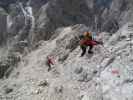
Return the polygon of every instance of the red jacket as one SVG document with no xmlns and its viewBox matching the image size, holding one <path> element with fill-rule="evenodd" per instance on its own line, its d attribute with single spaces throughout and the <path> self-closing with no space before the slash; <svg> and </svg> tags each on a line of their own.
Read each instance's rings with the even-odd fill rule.
<svg viewBox="0 0 133 100">
<path fill-rule="evenodd" d="M 54 65 L 54 60 L 52 58 L 48 58 L 48 64 L 50 64 Z"/>
<path fill-rule="evenodd" d="M 87 45 L 85 46 L 93 45 L 97 45 L 98 43 L 98 42 L 93 40 L 89 40 L 85 39 L 87 40 L 84 39 L 80 41 L 80 45 Z"/>
</svg>

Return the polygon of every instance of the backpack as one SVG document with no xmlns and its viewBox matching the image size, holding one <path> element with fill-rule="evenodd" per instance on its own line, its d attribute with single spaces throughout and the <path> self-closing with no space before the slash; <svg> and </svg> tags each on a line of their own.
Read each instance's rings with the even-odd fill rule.
<svg viewBox="0 0 133 100">
<path fill-rule="evenodd" d="M 80 41 L 82 39 L 88 38 L 92 38 L 91 33 L 89 32 L 84 32 L 83 34 L 79 36 Z"/>
<path fill-rule="evenodd" d="M 79 38 L 80 40 L 84 38 L 84 35 L 80 35 Z"/>
</svg>

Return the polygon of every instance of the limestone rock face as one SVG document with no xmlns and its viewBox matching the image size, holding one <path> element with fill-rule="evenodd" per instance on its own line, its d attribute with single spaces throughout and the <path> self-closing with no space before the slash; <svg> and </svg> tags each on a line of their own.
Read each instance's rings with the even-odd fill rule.
<svg viewBox="0 0 133 100">
<path fill-rule="evenodd" d="M 0 34 L 1 32 L 0 37 L 0 44 L 2 45 L 3 42 L 5 42 L 6 36 L 7 35 L 6 30 L 7 25 L 6 22 L 6 16 L 4 15 L 0 15 L 0 27 L 1 25 Z"/>
<path fill-rule="evenodd" d="M 97 31 L 102 32 L 100 31 L 115 32 L 128 21 L 132 20 L 132 14 L 133 8 L 132 6 L 133 2 L 130 0 L 81 0 L 52 0 L 19 0 L 19 3 L 14 0 L 12 0 L 9 2 L 3 0 L 3 1 L 0 2 L 1 7 L 9 14 L 7 18 L 8 22 L 7 21 L 8 25 L 7 32 L 11 33 L 10 37 L 13 37 L 18 36 L 21 41 L 21 38 L 19 37 L 28 38 L 30 42 L 37 42 L 41 40 L 46 40 L 50 39 L 56 29 L 60 27 L 68 26 L 78 24 L 84 24 L 89 27 L 89 30 Z M 28 18 L 26 11 L 27 7 L 28 8 L 27 12 L 28 11 L 32 12 Z M 22 3 L 22 5 L 20 8 L 20 3 Z M 3 8 L 3 5 L 7 5 L 5 6 Z M 24 21 L 28 20 L 27 21 L 27 22 Z"/>
</svg>

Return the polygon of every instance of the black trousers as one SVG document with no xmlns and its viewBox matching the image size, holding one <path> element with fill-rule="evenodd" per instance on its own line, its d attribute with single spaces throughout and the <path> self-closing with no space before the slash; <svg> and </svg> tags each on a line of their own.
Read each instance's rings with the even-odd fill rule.
<svg viewBox="0 0 133 100">
<path fill-rule="evenodd" d="M 92 53 L 93 45 L 90 45 L 86 46 L 81 46 L 82 51 L 81 56 L 81 57 L 85 55 L 87 47 L 89 46 L 89 48 L 88 53 Z"/>
</svg>

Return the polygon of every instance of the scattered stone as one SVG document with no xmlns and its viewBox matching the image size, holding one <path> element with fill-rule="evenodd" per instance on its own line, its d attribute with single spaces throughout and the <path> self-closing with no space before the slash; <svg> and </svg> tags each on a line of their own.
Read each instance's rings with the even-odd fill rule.
<svg viewBox="0 0 133 100">
<path fill-rule="evenodd" d="M 95 83 L 95 86 L 99 85 L 97 84 L 99 83 Z"/>
<path fill-rule="evenodd" d="M 92 78 L 93 77 L 92 74 L 87 74 L 89 73 L 85 72 L 81 74 L 83 75 L 80 76 L 80 80 L 79 78 L 78 81 L 83 82 L 89 82 Z"/>
<path fill-rule="evenodd" d="M 60 74 L 60 73 L 57 69 L 53 69 L 52 74 L 53 72 L 54 77 L 58 77 Z"/>
<path fill-rule="evenodd" d="M 18 86 L 16 85 L 18 84 L 13 84 L 14 87 Z"/>
<path fill-rule="evenodd" d="M 93 74 L 97 74 L 98 72 L 99 71 L 95 70 L 94 69 Z"/>
<path fill-rule="evenodd" d="M 12 88 L 6 88 L 5 90 L 5 94 L 8 94 L 14 91 L 13 90 Z"/>
<path fill-rule="evenodd" d="M 42 92 L 42 90 L 40 88 L 36 90 L 35 93 L 36 94 L 41 94 Z"/>
<path fill-rule="evenodd" d="M 133 62 L 133 59 L 129 60 L 132 62 Z"/>
<path fill-rule="evenodd" d="M 83 73 L 80 77 L 81 78 L 77 80 L 81 82 L 82 82 L 86 81 L 88 74 L 87 73 Z"/>
<path fill-rule="evenodd" d="M 121 35 L 120 40 L 122 40 L 126 39 L 126 36 L 122 36 Z"/>
<path fill-rule="evenodd" d="M 60 87 L 55 87 L 55 92 L 58 93 L 63 93 L 63 86 L 58 86 Z"/>
<path fill-rule="evenodd" d="M 116 76 L 119 78 L 122 76 L 118 75 Z"/>
<path fill-rule="evenodd" d="M 76 68 L 74 72 L 77 74 L 79 74 L 83 72 L 83 68 L 81 66 L 80 68 Z"/>
<path fill-rule="evenodd" d="M 21 73 L 19 72 L 17 72 L 16 75 L 17 76 Z"/>
<path fill-rule="evenodd" d="M 85 95 L 82 95 L 78 97 L 78 100 L 82 100 L 84 96 Z"/>
<path fill-rule="evenodd" d="M 123 81 L 125 82 L 123 83 L 133 83 L 133 79 L 127 79 Z"/>
<path fill-rule="evenodd" d="M 41 81 L 38 86 L 40 86 L 44 87 L 49 86 L 49 85 L 48 81 L 44 80 L 46 81 Z"/>
</svg>

